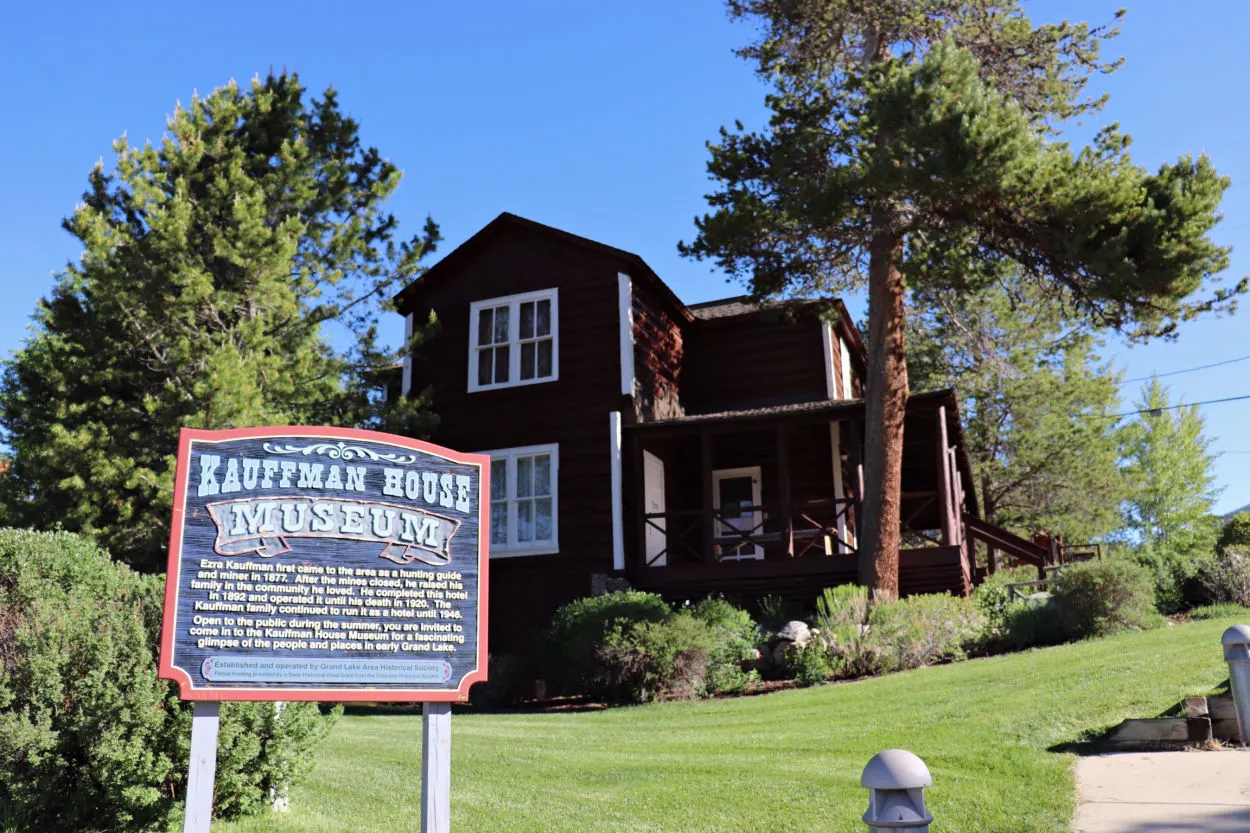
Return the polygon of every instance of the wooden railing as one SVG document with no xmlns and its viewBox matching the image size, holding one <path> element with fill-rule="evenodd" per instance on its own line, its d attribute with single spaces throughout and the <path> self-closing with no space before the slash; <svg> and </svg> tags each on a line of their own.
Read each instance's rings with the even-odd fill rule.
<svg viewBox="0 0 1250 833">
<path fill-rule="evenodd" d="M 855 501 L 850 498 L 798 502 L 791 506 L 788 515 L 777 503 L 713 509 L 710 516 L 703 510 L 686 510 L 644 514 L 644 538 L 650 528 L 664 534 L 665 546 L 651 554 L 646 554 L 645 539 L 640 549 L 644 566 L 651 567 L 676 561 L 730 561 L 763 558 L 767 548 L 775 552 L 780 548 L 783 557 L 801 558 L 816 555 L 857 555 L 854 544 L 844 539 L 840 531 L 853 527 Z"/>
</svg>

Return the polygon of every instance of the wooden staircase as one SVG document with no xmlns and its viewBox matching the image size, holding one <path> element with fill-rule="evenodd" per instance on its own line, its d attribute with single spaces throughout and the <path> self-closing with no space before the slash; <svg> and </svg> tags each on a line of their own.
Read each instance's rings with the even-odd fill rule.
<svg viewBox="0 0 1250 833">
<path fill-rule="evenodd" d="M 1052 554 L 1047 548 L 1025 539 L 991 523 L 964 513 L 962 519 L 968 535 L 992 548 L 1037 567 L 1040 578 L 1046 578 L 1045 571 L 1052 559 Z"/>
</svg>

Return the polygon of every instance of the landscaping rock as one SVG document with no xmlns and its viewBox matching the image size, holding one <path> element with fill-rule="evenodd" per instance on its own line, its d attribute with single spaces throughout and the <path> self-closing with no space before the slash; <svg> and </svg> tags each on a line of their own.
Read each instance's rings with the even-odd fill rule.
<svg viewBox="0 0 1250 833">
<path fill-rule="evenodd" d="M 775 634 L 778 639 L 804 645 L 809 641 L 811 636 L 809 627 L 803 621 L 789 621 Z"/>
</svg>

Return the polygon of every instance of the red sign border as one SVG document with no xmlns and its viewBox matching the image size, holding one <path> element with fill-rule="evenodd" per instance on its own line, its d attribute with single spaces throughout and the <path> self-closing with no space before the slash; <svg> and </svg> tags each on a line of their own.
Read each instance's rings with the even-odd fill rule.
<svg viewBox="0 0 1250 833">
<path fill-rule="evenodd" d="M 336 702 L 455 702 L 467 700 L 470 687 L 477 682 L 486 680 L 488 649 L 490 459 L 487 455 L 459 452 L 419 440 L 386 433 L 350 428 L 299 426 L 265 426 L 225 430 L 181 429 L 175 474 L 175 489 L 169 548 L 159 670 L 159 678 L 178 682 L 181 699 L 189 701 L 313 701 Z M 432 455 L 457 463 L 478 466 L 480 471 L 478 498 L 478 592 L 477 597 L 478 647 L 475 668 L 461 679 L 456 689 L 398 689 L 357 686 L 350 688 L 196 688 L 185 670 L 172 664 L 186 499 L 190 474 L 190 449 L 192 441 L 219 442 L 238 439 L 302 437 L 331 440 L 355 440 L 384 444 Z"/>
</svg>

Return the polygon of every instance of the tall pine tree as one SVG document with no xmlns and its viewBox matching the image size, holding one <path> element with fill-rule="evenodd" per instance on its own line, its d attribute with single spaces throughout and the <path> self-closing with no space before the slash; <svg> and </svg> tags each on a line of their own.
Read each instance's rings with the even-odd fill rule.
<svg viewBox="0 0 1250 833">
<path fill-rule="evenodd" d="M 775 89 L 767 99 L 772 121 L 763 132 L 722 130 L 708 168 L 721 189 L 708 197 L 714 211 L 697 220 L 698 237 L 680 249 L 687 255 L 713 259 L 730 274 L 747 279 L 758 296 L 801 293 L 826 294 L 867 287 L 869 306 L 864 517 L 860 579 L 885 599 L 897 594 L 903 416 L 909 391 L 904 334 L 906 288 L 976 289 L 1008 267 L 1044 294 L 1055 294 L 1090 321 L 1143 337 L 1173 332 L 1178 322 L 1227 303 L 1244 285 L 1192 301 L 1210 277 L 1227 267 L 1227 251 L 1208 239 L 1226 183 L 1205 158 L 1184 157 L 1152 174 L 1129 160 L 1129 138 L 1112 126 L 1076 152 L 1056 135 L 1066 119 L 1098 109 L 1103 100 L 1082 98 L 1088 76 L 1118 66 L 1099 59 L 1100 43 L 1115 32 L 1081 24 L 1033 25 L 1015 0 L 728 0 L 730 15 L 758 22 L 763 35 L 741 53 Z"/>
<path fill-rule="evenodd" d="M 295 74 L 255 79 L 248 89 L 232 83 L 175 110 L 163 141 L 137 148 L 120 138 L 113 172 L 97 164 L 82 203 L 63 225 L 82 245 L 81 258 L 58 274 L 51 296 L 37 306 L 31 337 L 5 365 L 0 388 L 0 429 L 14 456 L 0 498 L 8 524 L 47 528 L 55 525 L 92 534 L 117 556 L 148 570 L 163 565 L 178 428 L 219 428 L 272 424 L 401 425 L 418 433 L 426 419 L 419 398 L 382 413 L 375 393 L 377 374 L 397 358 L 376 343 L 376 317 L 395 290 L 418 275 L 419 262 L 439 238 L 431 220 L 420 235 L 404 240 L 383 205 L 399 184 L 402 173 L 374 148 L 361 145 L 357 124 L 341 112 L 334 89 L 310 101 Z"/>
</svg>

